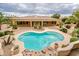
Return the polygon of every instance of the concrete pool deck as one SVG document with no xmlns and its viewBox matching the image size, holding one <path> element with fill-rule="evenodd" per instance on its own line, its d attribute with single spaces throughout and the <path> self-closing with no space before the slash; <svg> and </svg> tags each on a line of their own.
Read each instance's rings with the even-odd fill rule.
<svg viewBox="0 0 79 59">
<path fill-rule="evenodd" d="M 44 28 L 44 30 L 40 30 L 39 32 L 39 30 L 35 30 L 30 28 L 20 28 L 14 31 L 16 32 L 13 33 L 17 34 L 13 36 L 17 39 L 16 40 L 15 42 L 18 46 L 19 44 L 20 50 L 19 54 L 15 55 L 15 56 L 19 55 L 17 56 L 22 56 L 22 53 L 25 49 L 23 45 L 24 45 L 23 42 L 19 41 L 17 38 L 18 36 L 26 32 L 35 32 L 40 33 L 49 31 L 53 31 L 61 34 L 64 36 L 64 40 L 62 41 L 57 42 L 57 44 L 58 42 L 60 49 L 62 45 L 66 45 L 70 43 L 70 40 L 71 36 L 58 30 L 59 29 L 54 29 Z M 49 45 L 53 47 L 54 45 L 54 43 L 51 43 L 53 44 Z M 55 43 L 56 43 L 56 42 L 55 41 Z"/>
</svg>

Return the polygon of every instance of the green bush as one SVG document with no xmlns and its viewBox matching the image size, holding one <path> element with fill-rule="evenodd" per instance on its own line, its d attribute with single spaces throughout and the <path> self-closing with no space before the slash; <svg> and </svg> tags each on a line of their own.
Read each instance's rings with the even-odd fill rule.
<svg viewBox="0 0 79 59">
<path fill-rule="evenodd" d="M 77 33 L 76 32 L 72 32 L 71 36 L 72 34 L 72 38 L 73 36 L 76 37 L 77 35 Z"/>
<path fill-rule="evenodd" d="M 79 39 L 79 34 L 77 36 Z"/>
<path fill-rule="evenodd" d="M 14 47 L 14 50 L 19 49 L 19 46 L 18 45 Z"/>
<path fill-rule="evenodd" d="M 67 46 L 70 44 L 64 45 L 63 43 L 62 48 L 68 47 Z"/>
<path fill-rule="evenodd" d="M 0 32 L 0 37 L 7 35 L 13 35 L 13 31 L 3 31 L 5 32 Z"/>
<path fill-rule="evenodd" d="M 76 37 L 72 37 L 70 40 L 70 42 L 74 42 L 78 40 L 78 38 Z"/>
<path fill-rule="evenodd" d="M 7 35 L 11 32 L 9 31 L 5 31 L 4 34 Z"/>
<path fill-rule="evenodd" d="M 71 22 L 67 21 L 65 21 L 65 24 L 71 24 Z"/>
<path fill-rule="evenodd" d="M 67 29 L 66 28 L 62 28 L 59 30 L 65 33 L 67 33 Z"/>
<path fill-rule="evenodd" d="M 12 35 L 13 33 L 13 31 L 5 31 L 4 34 L 6 35 L 10 35 L 8 34 Z"/>
<path fill-rule="evenodd" d="M 79 27 L 77 30 L 77 34 L 79 34 Z"/>
<path fill-rule="evenodd" d="M 65 17 L 63 19 L 62 17 L 62 22 L 65 23 L 65 21 L 69 18 Z"/>
<path fill-rule="evenodd" d="M 77 24 L 76 24 L 75 28 L 79 28 L 79 23 Z"/>
<path fill-rule="evenodd" d="M 17 25 L 12 25 L 13 29 L 17 29 Z"/>
<path fill-rule="evenodd" d="M 79 28 L 75 29 L 72 33 L 72 36 L 77 36 L 75 37 L 79 36 Z"/>
<path fill-rule="evenodd" d="M 5 35 L 4 32 L 0 32 L 0 37 L 4 36 Z"/>
</svg>

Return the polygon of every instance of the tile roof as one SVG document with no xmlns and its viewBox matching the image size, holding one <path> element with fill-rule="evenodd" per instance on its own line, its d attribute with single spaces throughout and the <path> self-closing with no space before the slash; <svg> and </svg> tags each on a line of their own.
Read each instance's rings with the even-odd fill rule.
<svg viewBox="0 0 79 59">
<path fill-rule="evenodd" d="M 56 20 L 55 21 L 59 19 L 53 18 L 52 18 L 49 16 L 26 16 L 24 17 L 10 17 L 10 19 L 14 19 L 18 21 L 51 21 L 54 20 L 52 21 Z"/>
</svg>

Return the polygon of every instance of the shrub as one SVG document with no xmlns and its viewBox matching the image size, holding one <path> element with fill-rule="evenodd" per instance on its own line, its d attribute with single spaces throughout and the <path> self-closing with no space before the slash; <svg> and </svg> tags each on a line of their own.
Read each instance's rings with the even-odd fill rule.
<svg viewBox="0 0 79 59">
<path fill-rule="evenodd" d="M 4 31 L 5 36 L 6 35 L 13 34 L 13 31 Z"/>
<path fill-rule="evenodd" d="M 70 25 L 66 25 L 66 28 L 69 29 L 70 29 L 71 26 Z"/>
<path fill-rule="evenodd" d="M 63 43 L 62 48 L 68 47 L 67 46 L 70 44 L 64 45 Z"/>
<path fill-rule="evenodd" d="M 79 34 L 77 34 L 78 39 L 79 38 Z"/>
<path fill-rule="evenodd" d="M 67 21 L 65 21 L 65 24 L 71 24 L 71 22 Z"/>
<path fill-rule="evenodd" d="M 75 28 L 79 28 L 79 23 L 77 24 L 76 24 Z"/>
<path fill-rule="evenodd" d="M 12 25 L 13 29 L 17 29 L 17 25 Z"/>
<path fill-rule="evenodd" d="M 72 36 L 76 36 L 79 35 L 79 28 L 75 29 L 72 33 Z"/>
<path fill-rule="evenodd" d="M 4 36 L 5 35 L 4 32 L 0 32 L 0 37 Z"/>
<path fill-rule="evenodd" d="M 5 31 L 4 34 L 6 35 L 10 34 L 10 31 Z"/>
<path fill-rule="evenodd" d="M 64 22 L 69 18 L 65 17 L 63 19 L 62 17 L 62 22 L 66 23 Z"/>
<path fill-rule="evenodd" d="M 14 47 L 14 50 L 19 49 L 19 46 L 18 45 Z"/>
<path fill-rule="evenodd" d="M 59 30 L 65 33 L 67 33 L 67 29 L 66 28 L 62 28 Z"/>
<path fill-rule="evenodd" d="M 79 34 L 79 27 L 77 30 L 77 34 Z"/>
<path fill-rule="evenodd" d="M 72 37 L 70 40 L 70 42 L 74 42 L 78 40 L 78 38 L 76 37 Z"/>
<path fill-rule="evenodd" d="M 74 30 L 72 33 L 72 36 L 76 37 L 77 35 L 77 34 Z"/>
</svg>

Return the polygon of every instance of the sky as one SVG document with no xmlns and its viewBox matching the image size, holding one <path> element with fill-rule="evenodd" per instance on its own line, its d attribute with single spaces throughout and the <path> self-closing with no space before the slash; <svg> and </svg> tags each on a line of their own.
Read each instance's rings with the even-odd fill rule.
<svg viewBox="0 0 79 59">
<path fill-rule="evenodd" d="M 51 15 L 57 13 L 61 14 L 62 15 L 68 15 L 72 14 L 72 13 L 75 9 L 79 8 L 79 6 L 78 8 L 79 4 L 65 3 L 0 3 L 0 11 L 4 13 L 5 15 L 10 16 L 12 15 L 17 16 L 26 16 L 31 15 L 29 16 L 34 15 L 38 15 L 36 16 L 41 15 Z"/>
</svg>

